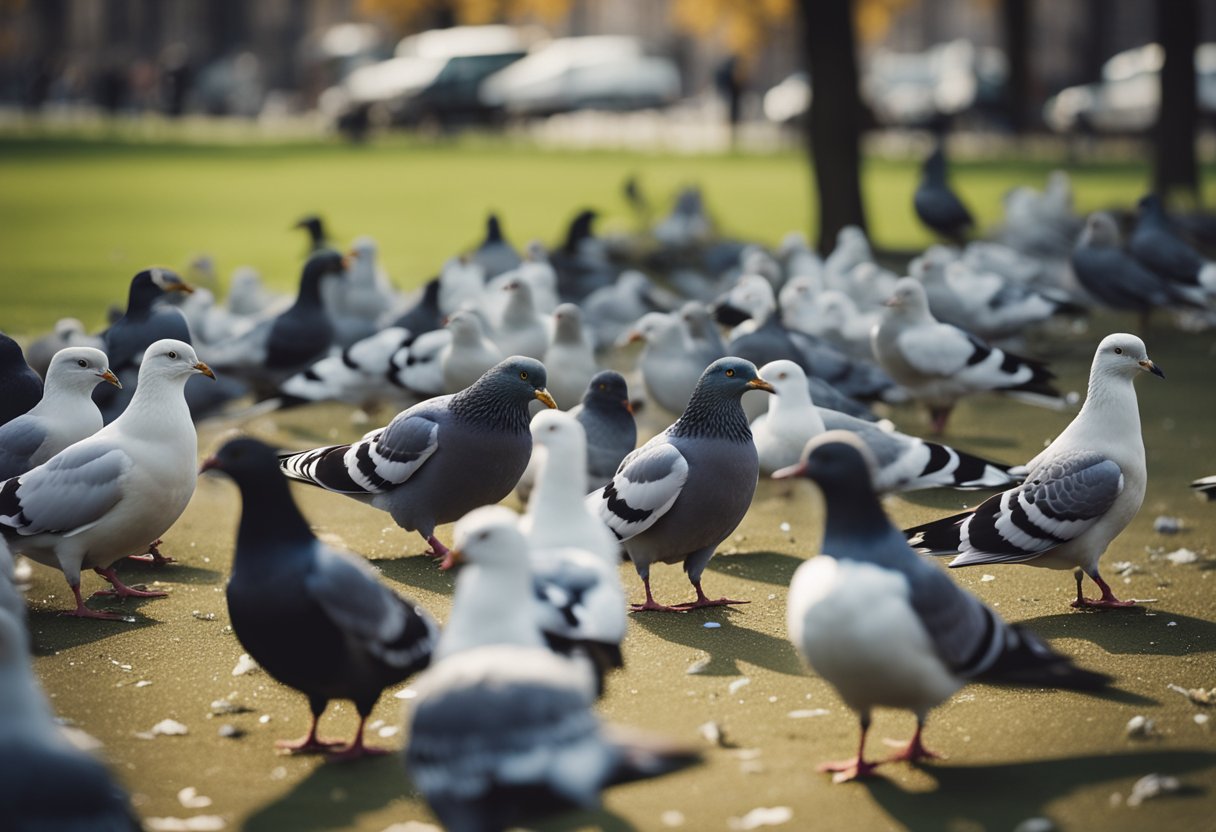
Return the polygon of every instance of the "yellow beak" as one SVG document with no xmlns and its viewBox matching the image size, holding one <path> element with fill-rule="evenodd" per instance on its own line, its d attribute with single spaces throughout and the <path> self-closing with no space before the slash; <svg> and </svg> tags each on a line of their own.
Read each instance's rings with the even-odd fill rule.
<svg viewBox="0 0 1216 832">
<path fill-rule="evenodd" d="M 776 393 L 775 388 L 768 382 L 761 378 L 757 377 L 747 382 L 747 386 L 751 388 L 765 391 L 769 393 Z"/>
<path fill-rule="evenodd" d="M 113 385 L 119 389 L 123 389 L 121 383 L 115 374 L 108 368 L 98 374 L 101 379 Z"/>
<path fill-rule="evenodd" d="M 210 369 L 208 365 L 200 361 L 193 366 L 194 369 L 214 380 L 215 376 L 214 372 Z"/>
<path fill-rule="evenodd" d="M 557 409 L 557 404 L 551 395 L 547 390 L 543 388 L 535 391 L 534 396 L 537 399 L 543 402 L 548 408 Z"/>
</svg>

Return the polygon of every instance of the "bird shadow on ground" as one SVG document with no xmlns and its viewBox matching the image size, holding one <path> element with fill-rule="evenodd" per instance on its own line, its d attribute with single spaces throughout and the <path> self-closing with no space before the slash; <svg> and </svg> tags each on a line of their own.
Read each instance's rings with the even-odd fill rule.
<svg viewBox="0 0 1216 832">
<path fill-rule="evenodd" d="M 447 572 L 440 569 L 435 559 L 429 555 L 420 554 L 389 558 L 372 559 L 369 561 L 387 577 L 406 586 L 450 596 L 453 590 L 455 571 Z"/>
<path fill-rule="evenodd" d="M 1149 607 L 1086 613 L 1076 612 L 1057 613 L 1020 622 L 1046 639 L 1077 638 L 1092 642 L 1108 652 L 1117 654 L 1179 656 L 1216 651 L 1216 622 Z M 1144 615 L 1150 610 L 1156 614 L 1151 617 Z"/>
<path fill-rule="evenodd" d="M 32 644 L 32 651 L 35 656 L 48 656 L 63 650 L 100 641 L 113 636 L 129 634 L 132 630 L 155 625 L 160 622 L 136 613 L 137 604 L 158 599 L 129 599 L 123 603 L 99 604 L 89 604 L 90 608 L 118 613 L 134 620 L 116 620 L 112 621 L 78 618 L 65 615 L 58 609 L 33 607 L 29 609 L 28 620 Z"/>
<path fill-rule="evenodd" d="M 1153 751 L 1133 754 L 1101 754 L 1014 763 L 963 767 L 925 765 L 920 769 L 936 780 L 936 788 L 928 793 L 906 791 L 893 781 L 881 777 L 865 783 L 872 797 L 893 819 L 913 829 L 979 828 L 984 829 L 1008 829 L 1010 817 L 1032 817 L 1044 815 L 1052 803 L 1081 788 L 1104 782 L 1155 773 L 1180 777 L 1190 772 L 1216 765 L 1216 754 L 1196 751 Z M 1162 799 L 1191 799 L 1204 793 L 1204 789 L 1184 784 L 1184 790 Z M 943 801 L 941 795 L 961 795 L 967 799 Z"/>
<path fill-rule="evenodd" d="M 634 832 L 638 828 L 624 818 L 606 810 L 595 812 L 587 812 L 567 813 L 555 816 L 542 822 L 530 822 L 527 828 L 536 830 L 536 832 L 562 832 L 573 829 L 595 829 L 601 832 Z"/>
<path fill-rule="evenodd" d="M 741 660 L 777 673 L 794 676 L 804 675 L 802 668 L 792 646 L 788 641 L 745 627 L 737 626 L 731 617 L 740 611 L 730 608 L 718 607 L 684 613 L 639 613 L 631 616 L 631 620 L 657 636 L 669 642 L 703 651 L 709 654 L 709 663 L 697 672 L 701 676 L 738 676 L 743 672 L 737 664 Z M 708 629 L 703 626 L 707 622 L 717 622 L 721 627 Z"/>
<path fill-rule="evenodd" d="M 392 800 L 403 797 L 421 806 L 422 800 L 413 790 L 401 766 L 400 755 L 394 754 L 347 763 L 321 764 L 287 793 L 258 810 L 246 820 L 242 828 L 246 832 L 279 832 L 283 830 L 298 830 L 302 832 L 354 828 L 360 815 L 379 809 Z"/>
<path fill-rule="evenodd" d="M 998 491 L 994 490 L 972 490 L 964 491 L 941 488 L 933 488 L 900 493 L 896 495 L 905 502 L 922 507 L 940 509 L 947 516 L 970 510 L 961 506 L 973 508 Z"/>
<path fill-rule="evenodd" d="M 149 584 L 153 581 L 160 581 L 162 585 L 185 584 L 199 584 L 203 585 L 220 583 L 222 576 L 218 570 L 177 562 L 161 567 L 135 562 L 121 563 L 121 574 L 125 582 L 132 585 L 141 584 Z"/>
<path fill-rule="evenodd" d="M 730 555 L 718 555 L 711 559 L 707 568 L 711 571 L 722 573 L 741 580 L 759 582 L 783 586 L 788 586 L 796 569 L 804 562 L 803 558 L 789 554 L 767 551 Z"/>
</svg>

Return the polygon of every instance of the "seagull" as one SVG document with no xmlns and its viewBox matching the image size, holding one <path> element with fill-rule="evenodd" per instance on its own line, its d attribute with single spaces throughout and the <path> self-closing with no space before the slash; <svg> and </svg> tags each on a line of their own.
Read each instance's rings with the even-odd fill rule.
<svg viewBox="0 0 1216 832">
<path fill-rule="evenodd" d="M 475 383 L 461 392 L 424 401 L 397 415 L 387 426 L 371 431 L 357 442 L 286 454 L 279 459 L 284 472 L 290 478 L 341 494 L 390 513 L 401 528 L 418 531 L 438 557 L 448 551 L 433 535 L 436 525 L 455 521 L 475 507 L 497 502 L 509 493 L 523 473 L 531 453 L 528 405 L 535 398 L 551 408 L 557 406 L 546 389 L 546 370 L 540 362 L 523 356 L 511 356 L 492 368 Z"/>
<path fill-rule="evenodd" d="M 645 345 L 638 359 L 638 365 L 648 397 L 664 409 L 672 413 L 682 413 L 705 368 L 722 355 L 708 349 L 693 349 L 681 323 L 674 315 L 660 312 L 650 312 L 641 317 L 617 342 L 625 344 L 642 341 Z"/>
<path fill-rule="evenodd" d="M 504 353 L 523 355 L 539 360 L 543 359 L 549 339 L 545 320 L 537 311 L 533 301 L 533 292 L 529 283 L 516 277 L 504 284 L 501 291 L 508 296 L 492 337 Z"/>
<path fill-rule="evenodd" d="M 1109 608 L 1134 606 L 1136 601 L 1119 601 L 1099 573 L 1097 561 L 1138 512 L 1145 493 L 1147 474 L 1134 379 L 1142 371 L 1164 378 L 1164 373 L 1149 359 L 1143 342 L 1133 334 L 1117 333 L 1103 338 L 1094 356 L 1085 403 L 1070 425 L 1044 450 L 1025 466 L 1028 472 L 1022 485 L 993 496 L 971 511 L 905 530 L 909 540 L 919 552 L 934 555 L 958 554 L 949 565 L 956 567 L 984 564 L 1023 563 L 1057 569 L 1074 569 L 1077 589 L 1075 608 Z M 1102 592 L 1100 600 L 1086 599 L 1082 592 L 1083 574 L 1088 574 Z"/>
<path fill-rule="evenodd" d="M 465 564 L 457 578 L 451 616 L 437 647 L 434 665 L 415 683 L 405 764 L 412 781 L 445 828 L 457 832 L 498 832 L 566 809 L 598 807 L 602 789 L 615 784 L 658 776 L 697 763 L 698 753 L 631 731 L 601 724 L 592 711 L 595 695 L 594 684 L 580 666 L 546 648 L 531 605 L 532 580 L 512 511 L 492 505 L 471 513 L 457 524 L 453 559 Z"/>
<path fill-rule="evenodd" d="M 579 404 L 569 411 L 584 428 L 587 445 L 587 486 L 592 490 L 601 488 L 610 481 L 626 455 L 637 447 L 637 428 L 625 378 L 615 371 L 605 369 L 593 377 Z"/>
<path fill-rule="evenodd" d="M 467 305 L 479 305 L 486 285 L 485 269 L 468 255 L 461 255 L 449 259 L 443 265 L 437 281 L 437 302 L 439 311 L 443 314 L 449 315 Z"/>
<path fill-rule="evenodd" d="M 924 287 L 914 278 L 906 277 L 899 280 L 882 319 L 872 333 L 873 354 L 891 378 L 929 406 L 934 435 L 942 435 L 956 401 L 969 394 L 986 391 L 999 392 L 1037 404 L 1059 407 L 1062 402 L 1060 393 L 1050 384 L 1054 376 L 1043 364 L 990 346 L 964 330 L 938 321 L 930 313 Z"/>
<path fill-rule="evenodd" d="M 864 746 L 874 706 L 912 710 L 917 718 L 916 732 L 906 747 L 884 762 L 917 760 L 938 757 L 923 745 L 922 735 L 927 713 L 972 679 L 1025 686 L 1098 691 L 1110 681 L 1107 676 L 1076 667 L 1029 630 L 1003 621 L 992 609 L 956 585 L 941 570 L 917 557 L 885 514 L 871 486 L 872 461 L 864 444 L 846 432 L 831 431 L 810 442 L 802 462 L 786 471 L 785 476 L 803 475 L 816 483 L 824 496 L 826 516 L 822 553 L 798 566 L 790 585 L 787 610 L 788 635 L 799 653 L 815 672 L 829 682 L 860 719 L 861 735 L 856 758 L 819 765 L 839 783 L 870 775 L 880 763 L 865 760 Z"/>
<path fill-rule="evenodd" d="M 39 689 L 27 651 L 28 635 L 20 617 L 0 606 L 0 695 L 4 716 L 0 721 L 0 747 L 4 748 L 6 762 L 0 782 L 0 805 L 4 805 L 4 827 L 19 832 L 38 830 L 105 830 L 109 832 L 136 832 L 143 828 L 120 785 L 101 762 L 72 745 L 55 719 L 43 692 Z"/>
<path fill-rule="evenodd" d="M 103 425 L 101 414 L 91 397 L 92 388 L 102 381 L 121 387 L 117 377 L 108 367 L 107 357 L 99 350 L 86 347 L 61 349 L 51 361 L 48 370 L 42 399 L 33 409 L 0 427 L 0 480 L 6 480 L 24 473 L 45 462 L 70 445 L 97 432 Z"/>
<path fill-rule="evenodd" d="M 740 399 L 744 393 L 755 388 L 772 393 L 775 388 L 760 376 L 751 361 L 726 356 L 706 368 L 684 412 L 675 423 L 625 458 L 610 483 L 587 496 L 588 503 L 621 541 L 645 586 L 646 602 L 632 605 L 633 611 L 682 611 L 704 607 L 742 603 L 724 598 L 710 600 L 701 589 L 701 575 L 719 544 L 734 531 L 749 507 L 758 477 L 757 453 Z M 650 565 L 655 562 L 682 563 L 696 594 L 696 601 L 672 606 L 659 605 L 653 598 L 649 578 Z"/>
<path fill-rule="evenodd" d="M 939 143 L 923 164 L 921 181 L 914 193 L 913 206 L 918 217 L 925 226 L 940 235 L 960 245 L 968 233 L 975 225 L 974 219 L 966 206 L 948 185 L 946 162 L 943 145 Z"/>
<path fill-rule="evenodd" d="M 80 592 L 81 567 L 91 567 L 114 587 L 106 593 L 119 597 L 156 597 L 165 594 L 134 589 L 121 583 L 112 565 L 121 558 L 144 550 L 164 533 L 184 511 L 194 491 L 197 437 L 184 396 L 185 382 L 196 373 L 214 377 L 209 367 L 198 359 L 191 345 L 167 338 L 148 346 L 140 366 L 138 389 L 122 415 L 96 433 L 72 445 L 33 470 L 0 483 L 0 529 L 12 550 L 63 572 L 77 603 L 73 616 L 112 619 L 119 616 L 86 608 Z"/>
<path fill-rule="evenodd" d="M 356 239 L 347 255 L 344 279 L 321 281 L 321 291 L 325 309 L 334 327 L 334 338 L 339 345 L 345 347 L 374 334 L 378 329 L 378 323 L 396 304 L 395 293 L 377 263 L 377 246 L 373 238 L 365 236 Z"/>
<path fill-rule="evenodd" d="M 553 329 L 552 338 L 543 356 L 543 361 L 548 372 L 550 389 L 560 408 L 569 409 L 579 402 L 591 379 L 599 369 L 592 346 L 584 332 L 581 310 L 576 304 L 563 303 L 553 312 Z"/>
<path fill-rule="evenodd" d="M 307 695 L 313 715 L 308 733 L 302 740 L 277 743 L 277 747 L 296 753 L 331 753 L 331 758 L 347 760 L 388 752 L 364 745 L 364 723 L 384 689 L 407 678 L 428 665 L 438 637 L 438 627 L 422 609 L 381 584 L 374 570 L 362 559 L 319 543 L 293 500 L 273 449 L 253 438 L 235 438 L 202 463 L 199 474 L 213 469 L 229 475 L 240 490 L 242 505 L 227 600 L 233 632 L 249 655 L 276 680 Z M 331 698 L 353 699 L 361 721 L 352 742 L 346 745 L 317 738 L 317 724 Z"/>
<path fill-rule="evenodd" d="M 27 364 L 19 343 L 0 331 L 0 425 L 4 425 L 35 407 L 42 398 L 44 385 L 41 377 Z"/>
<path fill-rule="evenodd" d="M 485 333 L 481 318 L 472 310 L 458 310 L 449 316 L 444 328 L 451 332 L 451 340 L 441 351 L 439 359 L 442 374 L 443 392 L 454 393 L 471 385 L 487 371 L 503 359 L 502 351 Z"/>
<path fill-rule="evenodd" d="M 777 395 L 770 397 L 768 411 L 753 421 L 751 427 L 759 458 L 761 474 L 768 475 L 797 463 L 807 442 L 828 430 L 846 430 L 863 442 L 875 459 L 874 489 L 881 494 L 939 487 L 966 489 L 1004 487 L 1018 480 L 1009 473 L 1010 467 L 879 426 L 837 411 L 815 406 L 807 387 L 805 373 L 792 361 L 775 361 L 760 368 L 760 374 L 774 386 Z"/>
</svg>

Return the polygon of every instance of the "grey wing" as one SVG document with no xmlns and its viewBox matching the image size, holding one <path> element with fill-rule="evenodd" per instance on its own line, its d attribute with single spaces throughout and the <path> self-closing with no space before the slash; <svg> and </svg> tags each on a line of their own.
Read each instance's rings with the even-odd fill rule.
<svg viewBox="0 0 1216 832">
<path fill-rule="evenodd" d="M 906 450 L 907 446 L 906 438 L 901 435 L 887 431 L 875 424 L 838 411 L 820 407 L 818 411 L 824 422 L 825 430 L 846 430 L 857 436 L 868 446 L 880 468 L 885 468 L 897 462 Z"/>
<path fill-rule="evenodd" d="M 30 460 L 46 440 L 47 434 L 44 426 L 35 418 L 31 418 L 26 414 L 0 427 L 0 480 L 5 480 L 26 472 L 32 467 Z"/>
<path fill-rule="evenodd" d="M 678 449 L 664 441 L 652 441 L 626 456 L 613 478 L 602 490 L 594 492 L 587 498 L 588 507 L 607 524 L 619 540 L 627 540 L 648 529 L 672 507 L 682 491 L 688 476 L 688 464 Z"/>
<path fill-rule="evenodd" d="M 10 479 L 0 485 L 0 525 L 7 525 L 22 536 L 50 532 L 71 536 L 83 532 L 98 521 L 119 502 L 122 496 L 121 477 L 132 467 L 132 461 L 126 452 L 112 442 L 90 442 L 86 441 L 69 447 L 44 464 L 18 477 Z"/>
<path fill-rule="evenodd" d="M 427 614 L 380 583 L 374 569 L 358 558 L 318 545 L 317 567 L 305 580 L 306 589 L 330 619 L 347 637 L 348 641 L 394 667 L 420 669 L 428 662 L 438 635 L 437 627 Z"/>
<path fill-rule="evenodd" d="M 355 480 L 371 491 L 382 491 L 404 483 L 439 449 L 440 425 L 426 413 L 412 413 L 408 411 L 399 415 L 385 428 L 351 447 L 345 455 L 345 462 Z"/>
<path fill-rule="evenodd" d="M 950 563 L 951 567 L 987 563 L 1026 561 L 1075 538 L 1090 528 L 1110 509 L 1125 485 L 1122 471 L 1116 463 L 1095 452 L 1070 452 L 1042 463 L 1031 471 L 1023 484 L 988 499 L 960 525 L 959 556 Z"/>
</svg>

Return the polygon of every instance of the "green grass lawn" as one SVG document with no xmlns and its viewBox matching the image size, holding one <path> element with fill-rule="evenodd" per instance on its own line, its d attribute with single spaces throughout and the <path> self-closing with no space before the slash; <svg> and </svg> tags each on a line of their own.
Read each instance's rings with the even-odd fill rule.
<svg viewBox="0 0 1216 832">
<path fill-rule="evenodd" d="M 625 176 L 636 173 L 654 202 L 664 211 L 681 185 L 700 183 L 724 233 L 775 244 L 790 229 L 811 229 L 814 215 L 809 168 L 801 154 L 688 156 L 552 151 L 473 139 L 445 146 L 395 139 L 365 147 L 323 142 L 195 143 L 26 135 L 0 137 L 0 231 L 4 254 L 0 275 L 0 329 L 26 334 L 45 329 L 65 314 L 99 327 L 110 304 L 123 302 L 129 277 L 149 264 L 183 267 L 196 253 L 211 253 L 225 278 L 237 265 L 253 264 L 271 285 L 287 289 L 294 284 L 305 248 L 302 236 L 288 227 L 305 212 L 321 212 L 343 246 L 360 233 L 376 236 L 389 272 L 400 287 L 414 286 L 435 273 L 444 259 L 478 243 L 487 210 L 499 211 L 509 237 L 520 246 L 532 238 L 557 243 L 569 217 L 587 205 L 601 211 L 603 231 L 632 229 L 633 221 L 620 190 Z M 912 162 L 871 160 L 864 176 L 873 235 L 880 245 L 904 249 L 925 246 L 931 239 L 917 224 L 909 204 L 918 173 Z M 985 226 L 1000 219 L 1000 194 L 1018 183 L 1040 186 L 1053 164 L 1046 162 L 960 164 L 955 168 L 955 183 Z M 1130 203 L 1146 188 L 1146 168 L 1133 164 L 1071 166 L 1081 211 Z"/>
</svg>

